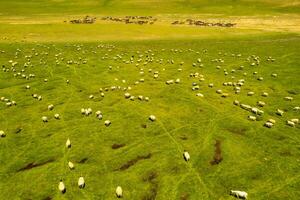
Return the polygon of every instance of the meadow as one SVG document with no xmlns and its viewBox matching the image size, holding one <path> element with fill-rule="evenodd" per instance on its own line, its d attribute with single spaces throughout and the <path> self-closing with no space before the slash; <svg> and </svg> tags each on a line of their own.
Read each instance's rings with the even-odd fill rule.
<svg viewBox="0 0 300 200">
<path fill-rule="evenodd" d="M 123 188 L 123 199 L 138 200 L 186 200 L 237 199 L 229 194 L 230 190 L 246 191 L 249 199 L 261 200 L 298 199 L 300 183 L 300 145 L 300 126 L 296 123 L 292 126 L 287 125 L 287 121 L 299 118 L 300 70 L 299 1 L 246 1 L 174 1 L 93 1 L 44 1 L 4 1 L 0 2 L 1 11 L 0 20 L 0 98 L 0 128 L 6 135 L 0 138 L 0 199 L 101 199 L 106 200 L 117 199 L 115 193 L 117 185 Z M 99 17 L 108 15 L 116 16 L 137 15 L 152 15 L 158 18 L 157 24 L 149 25 L 126 24 L 100 21 Z M 237 22 L 234 28 L 200 27 L 182 25 L 174 26 L 170 24 L 173 20 L 193 18 L 211 21 Z M 97 16 L 96 24 L 70 24 L 63 21 L 87 15 Z M 251 105 L 264 111 L 260 116 L 233 104 L 235 99 L 241 104 Z M 82 189 L 78 188 L 77 181 L 80 176 L 84 177 L 86 186 Z M 64 195 L 57 189 L 61 179 L 67 188 Z M 81 108 L 92 108 L 92 115 L 86 115 L 81 113 Z M 277 120 L 271 128 L 264 126 L 268 119 Z M 183 159 L 183 151 L 188 151 L 191 158 L 188 162 Z M 243 82 L 239 92 L 229 82 L 237 84 Z M 95 112 L 102 111 L 103 119 L 97 119 Z M 68 161 L 74 162 L 75 169 L 68 168 Z M 67 139 L 71 140 L 72 148 L 66 148 Z M 262 108 L 257 105 L 260 100 L 266 103 Z M 34 93 L 42 97 L 40 101 L 33 97 Z M 283 116 L 278 116 L 277 109 L 284 111 Z M 155 115 L 156 121 L 149 120 L 149 115 Z M 256 116 L 256 121 L 249 120 L 248 116 Z M 43 116 L 48 117 L 48 122 L 41 121 Z M 129 93 L 132 98 L 125 98 L 124 93 Z M 107 127 L 104 120 L 108 120 L 112 123 Z M 56 113 L 60 114 L 60 119 L 53 118 Z M 284 97 L 292 97 L 292 101 L 287 101 Z M 53 110 L 47 109 L 50 104 L 54 106 Z M 14 100 L 16 105 L 6 105 Z M 268 92 L 267 98 L 261 95 Z M 251 97 L 248 92 L 255 92 Z"/>
</svg>

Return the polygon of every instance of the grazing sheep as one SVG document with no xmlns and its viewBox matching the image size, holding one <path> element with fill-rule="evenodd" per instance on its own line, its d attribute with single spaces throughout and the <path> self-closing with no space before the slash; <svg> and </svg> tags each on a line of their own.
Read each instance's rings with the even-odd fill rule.
<svg viewBox="0 0 300 200">
<path fill-rule="evenodd" d="M 44 82 L 48 82 L 48 79 L 44 79 Z"/>
<path fill-rule="evenodd" d="M 248 194 L 247 193 L 243 191 L 239 191 L 232 190 L 230 191 L 230 195 L 231 195 L 235 197 L 243 199 L 247 199 Z"/>
<path fill-rule="evenodd" d="M 28 85 L 26 85 L 26 89 L 30 89 L 30 86 Z"/>
<path fill-rule="evenodd" d="M 250 91 L 252 92 L 248 92 L 247 95 L 249 96 L 253 96 L 254 94 L 254 92 Z"/>
<path fill-rule="evenodd" d="M 258 101 L 257 104 L 258 106 L 262 107 L 266 105 L 266 103 L 262 101 Z"/>
<path fill-rule="evenodd" d="M 78 185 L 80 189 L 83 189 L 85 186 L 85 182 L 83 177 L 81 177 L 83 176 L 79 177 L 78 181 Z"/>
<path fill-rule="evenodd" d="M 272 127 L 274 124 L 270 122 L 267 122 L 263 125 L 268 128 L 272 128 Z"/>
<path fill-rule="evenodd" d="M 277 74 L 274 73 L 270 76 L 274 77 L 277 77 Z"/>
<path fill-rule="evenodd" d="M 43 116 L 42 119 L 43 122 L 48 122 L 48 118 L 45 116 Z"/>
<path fill-rule="evenodd" d="M 60 192 L 64 194 L 66 192 L 66 188 L 64 183 L 63 183 L 61 179 L 58 186 L 58 188 L 60 191 Z"/>
<path fill-rule="evenodd" d="M 130 93 L 126 93 L 124 94 L 125 98 L 130 98 L 131 94 L 130 96 Z"/>
<path fill-rule="evenodd" d="M 287 125 L 292 126 L 290 127 L 295 127 L 295 123 L 289 120 L 287 120 Z"/>
<path fill-rule="evenodd" d="M 233 103 L 233 104 L 238 106 L 239 104 L 240 106 L 240 102 L 237 100 L 236 99 Z"/>
<path fill-rule="evenodd" d="M 294 119 L 290 119 L 290 121 L 295 123 L 296 124 L 300 123 L 299 122 L 299 119 L 295 118 Z"/>
<path fill-rule="evenodd" d="M 277 109 L 276 114 L 280 116 L 283 116 L 284 112 L 283 110 Z"/>
<path fill-rule="evenodd" d="M 204 95 L 200 93 L 197 93 L 196 96 L 200 97 L 204 97 Z"/>
<path fill-rule="evenodd" d="M 179 78 L 175 80 L 175 83 L 178 83 L 176 84 L 180 83 L 181 80 Z"/>
<path fill-rule="evenodd" d="M 0 130 L 0 137 L 5 137 L 6 135 L 4 131 L 2 130 Z"/>
<path fill-rule="evenodd" d="M 287 97 L 289 96 L 283 98 L 288 101 L 292 101 L 293 99 L 293 97 Z"/>
<path fill-rule="evenodd" d="M 68 138 L 66 142 L 66 146 L 67 148 L 71 148 L 71 142 L 69 138 Z"/>
<path fill-rule="evenodd" d="M 156 117 L 154 115 L 150 115 L 149 118 L 149 120 L 154 121 L 156 120 Z"/>
<path fill-rule="evenodd" d="M 85 114 L 85 109 L 83 107 L 81 110 L 81 114 Z"/>
<path fill-rule="evenodd" d="M 252 121 L 256 121 L 256 117 L 254 116 L 250 116 L 252 115 L 248 116 L 248 119 Z"/>
<path fill-rule="evenodd" d="M 56 113 L 54 116 L 55 119 L 60 119 L 60 115 Z"/>
<path fill-rule="evenodd" d="M 101 97 L 104 97 L 106 95 L 103 93 L 104 92 L 100 93 Z"/>
<path fill-rule="evenodd" d="M 90 95 L 89 98 L 89 99 L 93 99 L 94 97 L 94 95 Z"/>
<path fill-rule="evenodd" d="M 269 122 L 273 124 L 277 123 L 276 122 L 276 120 L 272 119 L 268 119 L 267 123 L 268 122 Z"/>
<path fill-rule="evenodd" d="M 300 107 L 298 106 L 296 107 L 294 107 L 293 110 L 298 111 L 300 110 Z"/>
<path fill-rule="evenodd" d="M 213 87 L 214 85 L 215 84 L 211 83 L 207 86 L 209 87 Z"/>
<path fill-rule="evenodd" d="M 122 190 L 121 186 L 117 186 L 116 191 L 116 195 L 118 198 L 122 198 L 123 194 L 123 190 Z"/>
<path fill-rule="evenodd" d="M 68 165 L 71 170 L 74 169 L 74 164 L 70 161 L 69 160 Z"/>
<path fill-rule="evenodd" d="M 183 156 L 185 160 L 185 161 L 189 161 L 190 160 L 190 156 L 188 152 L 185 150 L 184 151 Z"/>
<path fill-rule="evenodd" d="M 142 101 L 144 98 L 141 94 L 140 96 L 139 94 L 138 99 Z"/>
<path fill-rule="evenodd" d="M 54 107 L 53 104 L 49 104 L 51 105 L 48 105 L 48 110 L 51 110 L 49 111 L 53 110 Z"/>
<path fill-rule="evenodd" d="M 42 96 L 38 96 L 38 101 L 41 101 L 42 100 Z"/>
<path fill-rule="evenodd" d="M 111 123 L 111 121 L 107 120 L 103 123 L 106 124 L 104 125 L 108 127 Z"/>
<path fill-rule="evenodd" d="M 149 101 L 149 97 L 145 97 L 145 101 Z"/>
<path fill-rule="evenodd" d="M 225 98 L 229 96 L 229 94 L 227 93 L 223 93 L 222 92 L 221 97 Z"/>
<path fill-rule="evenodd" d="M 222 90 L 220 89 L 219 89 L 215 91 L 217 92 L 215 93 L 222 94 Z"/>
<path fill-rule="evenodd" d="M 264 92 L 260 95 L 264 97 L 266 97 L 270 95 L 266 92 Z"/>
</svg>

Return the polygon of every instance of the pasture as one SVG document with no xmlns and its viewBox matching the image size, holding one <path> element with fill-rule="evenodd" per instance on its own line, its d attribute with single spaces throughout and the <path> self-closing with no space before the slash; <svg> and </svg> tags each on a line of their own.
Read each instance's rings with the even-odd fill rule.
<svg viewBox="0 0 300 200">
<path fill-rule="evenodd" d="M 229 194 L 231 190 L 247 191 L 249 199 L 261 200 L 298 199 L 300 183 L 300 145 L 300 126 L 297 120 L 300 116 L 300 72 L 299 1 L 293 1 L 217 1 L 92 1 L 17 1 L 0 1 L 1 12 L 0 19 L 0 132 L 0 199 L 117 199 L 116 188 L 121 185 L 123 192 L 122 199 L 135 200 L 206 200 L 214 199 L 231 200 L 237 198 Z M 150 15 L 158 19 L 153 25 L 126 24 L 101 20 L 101 16 L 118 16 L 132 15 Z M 237 23 L 233 28 L 215 27 L 202 27 L 170 24 L 175 20 L 185 20 L 189 18 L 213 22 L 228 22 Z M 87 15 L 96 16 L 95 24 L 69 24 L 69 20 Z M 60 192 L 58 188 L 60 181 L 64 183 L 65 193 Z M 84 177 L 85 185 L 78 187 L 80 177 Z M 190 158 L 187 162 L 184 152 L 189 152 Z"/>
</svg>

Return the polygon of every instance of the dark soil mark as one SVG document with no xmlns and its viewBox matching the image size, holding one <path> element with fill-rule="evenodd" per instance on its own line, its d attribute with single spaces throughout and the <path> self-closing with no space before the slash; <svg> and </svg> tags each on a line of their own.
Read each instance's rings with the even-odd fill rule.
<svg viewBox="0 0 300 200">
<path fill-rule="evenodd" d="M 150 152 L 149 154 L 148 154 L 144 156 L 137 156 L 135 159 L 131 160 L 124 164 L 118 169 L 116 170 L 121 170 L 121 171 L 125 170 L 129 168 L 138 162 L 138 161 L 146 159 L 150 159 L 152 155 Z"/>
<path fill-rule="evenodd" d="M 152 182 L 157 178 L 158 174 L 157 172 L 153 171 L 152 171 L 146 175 L 143 179 L 144 182 Z"/>
<path fill-rule="evenodd" d="M 187 136 L 180 136 L 180 139 L 183 140 L 187 140 L 188 139 Z"/>
<path fill-rule="evenodd" d="M 125 144 L 114 144 L 110 147 L 113 149 L 118 149 L 125 146 Z"/>
<path fill-rule="evenodd" d="M 188 200 L 189 196 L 189 195 L 185 193 L 180 196 L 180 200 Z"/>
<path fill-rule="evenodd" d="M 147 128 L 147 125 L 146 124 L 142 124 L 141 127 L 143 128 Z"/>
<path fill-rule="evenodd" d="M 287 91 L 289 94 L 296 95 L 300 94 L 300 91 L 298 90 L 289 90 Z"/>
<path fill-rule="evenodd" d="M 52 200 L 52 198 L 48 196 L 49 197 L 46 197 L 42 200 Z"/>
<path fill-rule="evenodd" d="M 228 131 L 235 134 L 241 135 L 245 135 L 245 132 L 248 130 L 245 128 L 231 127 L 230 127 L 226 129 Z"/>
<path fill-rule="evenodd" d="M 79 163 L 85 163 L 88 159 L 89 158 L 84 158 L 80 160 Z"/>
<path fill-rule="evenodd" d="M 21 127 L 17 127 L 14 132 L 15 133 L 17 134 L 21 132 L 22 130 L 22 128 Z"/>
<path fill-rule="evenodd" d="M 42 166 L 55 161 L 54 159 L 50 159 L 50 160 L 40 163 L 30 163 L 24 167 L 16 171 L 18 172 L 22 171 L 29 170 L 36 167 Z"/>
<path fill-rule="evenodd" d="M 221 152 L 221 141 L 217 140 L 216 139 L 215 148 L 215 154 L 213 159 L 210 163 L 212 164 L 210 165 L 215 165 L 220 163 L 223 159 Z"/>
</svg>

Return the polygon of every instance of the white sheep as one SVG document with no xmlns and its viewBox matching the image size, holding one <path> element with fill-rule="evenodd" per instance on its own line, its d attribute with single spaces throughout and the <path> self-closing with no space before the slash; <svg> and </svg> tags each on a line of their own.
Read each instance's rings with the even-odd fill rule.
<svg viewBox="0 0 300 200">
<path fill-rule="evenodd" d="M 290 127 L 295 127 L 295 123 L 289 120 L 287 120 L 287 125 L 292 126 Z"/>
<path fill-rule="evenodd" d="M 256 121 L 256 117 L 254 116 L 250 116 L 252 115 L 248 116 L 248 119 L 252 121 Z"/>
<path fill-rule="evenodd" d="M 149 120 L 154 121 L 156 120 L 156 117 L 154 115 L 150 115 L 149 118 Z"/>
<path fill-rule="evenodd" d="M 283 98 L 288 101 L 292 101 L 293 99 L 293 97 L 290 97 L 288 96 Z"/>
<path fill-rule="evenodd" d="M 268 97 L 269 94 L 267 92 L 263 92 L 262 95 L 264 97 Z"/>
<path fill-rule="evenodd" d="M 58 190 L 59 188 L 60 192 L 65 193 L 66 192 L 66 188 L 65 185 L 61 179 L 58 186 Z"/>
<path fill-rule="evenodd" d="M 84 188 L 85 186 L 85 182 L 83 177 L 81 177 L 83 176 L 79 177 L 78 181 L 78 185 L 80 189 Z"/>
<path fill-rule="evenodd" d="M 265 127 L 272 128 L 272 127 L 274 124 L 270 122 L 266 122 L 264 125 Z"/>
<path fill-rule="evenodd" d="M 107 120 L 104 122 L 105 126 L 109 126 L 111 123 L 111 121 L 109 120 Z"/>
<path fill-rule="evenodd" d="M 277 123 L 276 122 L 276 120 L 272 119 L 268 119 L 268 123 L 269 122 L 273 124 Z"/>
<path fill-rule="evenodd" d="M 43 116 L 42 119 L 43 122 L 48 122 L 48 118 L 45 116 Z"/>
<path fill-rule="evenodd" d="M 185 160 L 185 161 L 189 161 L 190 160 L 190 156 L 188 152 L 185 150 L 184 151 L 183 156 Z"/>
<path fill-rule="evenodd" d="M 131 94 L 130 96 L 130 93 L 126 93 L 124 94 L 125 98 L 130 98 Z"/>
<path fill-rule="evenodd" d="M 234 100 L 233 104 L 238 106 L 239 104 L 240 106 L 240 102 L 238 100 Z"/>
<path fill-rule="evenodd" d="M 297 118 L 293 118 L 295 119 L 290 119 L 290 121 L 295 123 L 296 124 L 300 123 L 299 122 L 299 119 Z"/>
<path fill-rule="evenodd" d="M 283 110 L 277 109 L 276 114 L 280 116 L 283 116 L 284 112 Z"/>
<path fill-rule="evenodd" d="M 254 94 L 255 93 L 251 91 L 246 94 L 249 96 L 253 96 Z"/>
<path fill-rule="evenodd" d="M 116 195 L 118 198 L 122 198 L 123 196 L 123 191 L 121 187 L 122 186 L 117 186 L 116 191 Z"/>
<path fill-rule="evenodd" d="M 266 103 L 262 101 L 258 101 L 257 104 L 258 106 L 263 107 L 267 104 Z"/>
<path fill-rule="evenodd" d="M 300 110 L 300 107 L 298 106 L 296 107 L 294 107 L 293 110 L 298 111 Z"/>
<path fill-rule="evenodd" d="M 230 193 L 230 195 L 234 196 L 238 198 L 245 199 L 247 199 L 248 194 L 247 193 L 243 191 L 239 191 L 231 190 Z"/>
<path fill-rule="evenodd" d="M 60 119 L 60 115 L 56 113 L 54 116 L 55 119 Z"/>
<path fill-rule="evenodd" d="M 2 130 L 0 130 L 0 137 L 5 137 L 6 135 L 4 131 Z"/>
<path fill-rule="evenodd" d="M 201 93 L 197 93 L 196 96 L 200 97 L 204 97 L 205 96 Z"/>
<path fill-rule="evenodd" d="M 55 105 L 52 104 L 48 105 L 48 110 L 53 110 L 54 106 Z"/>
<path fill-rule="evenodd" d="M 89 98 L 89 99 L 93 99 L 94 97 L 94 95 L 90 95 Z"/>
<path fill-rule="evenodd" d="M 67 148 L 71 148 L 71 142 L 69 138 L 68 138 L 66 142 L 66 146 Z"/>
<path fill-rule="evenodd" d="M 38 96 L 38 101 L 41 101 L 42 100 L 42 96 Z"/>
<path fill-rule="evenodd" d="M 69 160 L 68 165 L 71 170 L 74 169 L 74 164 L 70 161 Z"/>
<path fill-rule="evenodd" d="M 227 93 L 223 93 L 222 92 L 221 97 L 225 98 L 229 96 L 229 94 Z"/>
</svg>

